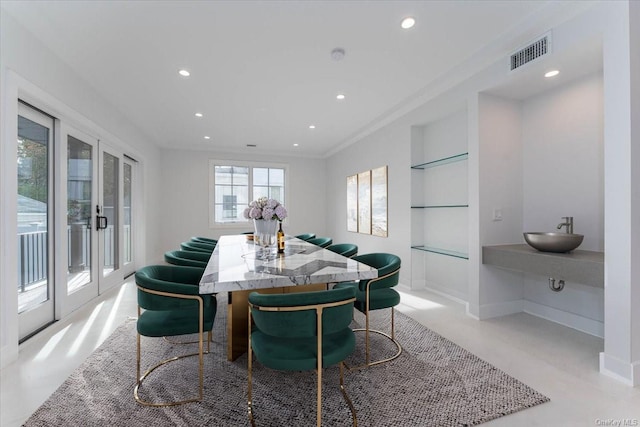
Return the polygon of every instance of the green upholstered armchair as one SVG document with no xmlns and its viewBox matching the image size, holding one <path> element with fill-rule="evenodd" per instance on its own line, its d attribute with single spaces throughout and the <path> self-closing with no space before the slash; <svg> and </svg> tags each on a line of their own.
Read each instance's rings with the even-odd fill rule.
<svg viewBox="0 0 640 427">
<path fill-rule="evenodd" d="M 355 256 L 352 259 L 378 269 L 378 278 L 363 280 L 356 282 L 345 282 L 336 284 L 334 288 L 352 288 L 356 290 L 356 301 L 354 305 L 356 309 L 365 314 L 366 324 L 365 329 L 357 329 L 353 331 L 365 331 L 365 366 L 370 366 L 390 361 L 398 357 L 402 351 L 401 344 L 395 339 L 394 322 L 394 307 L 400 303 L 400 295 L 393 287 L 398 284 L 401 261 L 398 256 L 386 253 L 372 253 Z M 397 348 L 396 354 L 388 358 L 372 362 L 370 360 L 369 333 L 375 333 L 386 337 L 392 341 Z M 391 308 L 391 335 L 375 330 L 370 329 L 370 311 Z"/>
<path fill-rule="evenodd" d="M 328 237 L 317 237 L 306 240 L 307 242 L 321 247 L 324 248 L 332 244 L 332 239 Z"/>
<path fill-rule="evenodd" d="M 166 265 L 145 266 L 134 274 L 138 290 L 137 350 L 136 381 L 134 396 L 136 401 L 146 406 L 170 406 L 203 400 L 203 354 L 208 353 L 212 335 L 212 329 L 217 307 L 215 296 L 199 294 L 199 281 L 205 269 L 193 267 Z M 142 399 L 139 395 L 139 389 L 143 386 L 143 382 L 157 367 L 190 356 L 199 356 L 199 393 L 198 397 L 172 402 L 150 402 Z M 141 358 L 141 336 L 153 337 L 177 336 L 198 333 L 198 352 L 177 356 L 160 362 L 150 368 L 141 376 L 140 372 Z M 203 337 L 205 330 L 208 334 L 206 353 L 203 348 Z"/>
<path fill-rule="evenodd" d="M 357 254 L 358 249 L 357 245 L 348 243 L 343 243 L 341 244 L 333 244 L 326 247 L 326 249 L 339 254 L 343 256 L 351 258 Z"/>
<path fill-rule="evenodd" d="M 210 258 L 210 254 L 205 252 L 185 251 L 169 251 L 164 253 L 164 257 L 166 262 L 173 265 L 186 266 L 205 268 Z"/>
<path fill-rule="evenodd" d="M 307 241 L 305 240 L 311 239 L 316 237 L 316 235 L 312 233 L 306 233 L 304 234 L 300 234 L 295 236 L 296 238 Z"/>
<path fill-rule="evenodd" d="M 249 295 L 249 326 L 253 318 L 255 324 L 249 334 L 248 375 L 248 407 L 251 424 L 255 426 L 252 404 L 252 361 L 254 353 L 258 362 L 272 369 L 287 371 L 317 370 L 317 427 L 321 426 L 322 410 L 322 369 L 336 364 L 340 364 L 340 388 L 352 414 L 353 426 L 357 425 L 355 410 L 344 388 L 343 362 L 355 349 L 355 336 L 349 326 L 352 318 L 355 290 L 351 288 L 333 290 L 282 294 L 261 294 L 254 292 Z"/>
<path fill-rule="evenodd" d="M 204 243 L 190 241 L 188 242 L 182 242 L 180 245 L 181 249 L 185 251 L 190 251 L 205 252 L 211 254 L 215 248 L 215 245 L 212 245 Z"/>
</svg>

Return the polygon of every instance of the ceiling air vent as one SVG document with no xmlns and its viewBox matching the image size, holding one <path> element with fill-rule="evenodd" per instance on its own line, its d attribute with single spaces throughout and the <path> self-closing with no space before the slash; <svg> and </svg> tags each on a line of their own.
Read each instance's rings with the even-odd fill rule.
<svg viewBox="0 0 640 427">
<path fill-rule="evenodd" d="M 510 58 L 510 70 L 512 71 L 534 60 L 551 52 L 551 33 L 549 32 L 540 38 L 512 54 Z"/>
</svg>

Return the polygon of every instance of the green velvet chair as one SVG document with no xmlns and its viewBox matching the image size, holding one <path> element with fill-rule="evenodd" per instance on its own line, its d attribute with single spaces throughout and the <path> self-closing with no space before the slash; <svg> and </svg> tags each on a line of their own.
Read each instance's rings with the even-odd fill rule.
<svg viewBox="0 0 640 427">
<path fill-rule="evenodd" d="M 349 327 L 352 318 L 355 290 L 350 288 L 336 290 L 279 294 L 261 294 L 254 292 L 249 295 L 249 325 L 255 322 L 249 335 L 248 356 L 248 407 L 251 424 L 255 425 L 252 403 L 252 361 L 254 353 L 257 361 L 269 368 L 284 371 L 302 371 L 315 369 L 317 373 L 317 386 L 316 425 L 320 427 L 322 416 L 322 369 L 336 364 L 340 364 L 340 389 L 352 413 L 353 426 L 357 425 L 356 413 L 344 387 L 343 362 L 355 349 L 355 335 Z M 267 420 L 264 425 L 269 425 Z"/>
<path fill-rule="evenodd" d="M 317 237 L 306 240 L 307 242 L 321 247 L 324 248 L 332 244 L 332 239 L 328 237 Z"/>
<path fill-rule="evenodd" d="M 179 251 L 171 251 L 165 252 L 164 257 L 166 262 L 173 265 L 186 266 L 205 268 L 210 258 L 210 254 L 205 252 L 185 251 Z"/>
<path fill-rule="evenodd" d="M 209 352 L 212 338 L 212 329 L 217 308 L 216 296 L 199 294 L 199 282 L 204 270 L 196 267 L 165 265 L 154 265 L 141 268 L 134 274 L 138 290 L 137 350 L 136 381 L 134 396 L 136 401 L 147 406 L 170 406 L 203 400 L 203 370 L 204 360 L 203 355 Z M 140 397 L 139 393 L 144 381 L 155 369 L 168 363 L 192 356 L 199 356 L 199 396 L 182 400 L 167 402 L 151 402 Z M 176 336 L 198 333 L 198 352 L 180 355 L 160 362 L 151 367 L 141 377 L 141 336 L 150 337 L 159 337 Z M 203 337 L 205 330 L 208 334 L 206 351 L 204 350 Z M 166 384 L 170 389 L 172 384 Z"/>
<path fill-rule="evenodd" d="M 311 239 L 316 237 L 316 235 L 312 233 L 308 233 L 304 234 L 300 234 L 295 236 L 296 238 L 307 241 L 305 240 Z"/>
<path fill-rule="evenodd" d="M 190 241 L 188 242 L 181 242 L 180 246 L 182 250 L 187 251 L 207 252 L 207 253 L 211 254 L 215 248 L 215 245 L 206 244 L 197 242 Z"/>
<path fill-rule="evenodd" d="M 398 256 L 387 253 L 372 253 L 354 256 L 352 259 L 378 269 L 378 278 L 363 280 L 356 282 L 345 282 L 336 284 L 334 288 L 352 288 L 356 290 L 356 301 L 354 305 L 356 309 L 365 314 L 366 325 L 364 329 L 354 329 L 354 331 L 365 331 L 365 364 L 358 367 L 375 365 L 393 360 L 401 354 L 402 348 L 399 342 L 395 339 L 394 316 L 394 307 L 400 303 L 400 295 L 393 287 L 398 284 L 401 264 L 401 260 Z M 394 343 L 397 349 L 396 353 L 391 357 L 375 361 L 370 361 L 370 333 L 375 333 L 386 337 Z M 391 308 L 391 335 L 375 330 L 370 329 L 370 311 Z"/>
<path fill-rule="evenodd" d="M 341 244 L 333 244 L 326 247 L 326 249 L 339 254 L 346 257 L 350 258 L 357 255 L 358 249 L 357 245 L 348 243 L 343 243 Z"/>
<path fill-rule="evenodd" d="M 204 237 L 191 237 L 190 241 L 198 243 L 204 243 L 206 244 L 215 246 L 217 244 L 217 240 L 215 239 L 208 238 Z"/>
</svg>

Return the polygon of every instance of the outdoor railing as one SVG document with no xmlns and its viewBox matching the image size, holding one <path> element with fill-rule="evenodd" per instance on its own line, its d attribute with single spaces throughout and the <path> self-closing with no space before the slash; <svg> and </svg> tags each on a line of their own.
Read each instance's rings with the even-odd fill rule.
<svg viewBox="0 0 640 427">
<path fill-rule="evenodd" d="M 35 231 L 35 232 L 18 233 L 18 287 L 22 293 L 27 286 L 47 279 L 48 242 L 47 231 Z M 67 226 L 67 235 L 68 249 L 67 256 L 68 262 L 67 268 L 71 269 L 90 265 L 91 247 L 91 230 L 83 226 L 76 228 L 72 226 Z M 131 226 L 124 226 L 124 258 L 125 262 L 131 261 Z M 105 248 L 112 248 L 116 241 L 113 226 L 108 226 L 104 231 Z M 104 250 L 104 267 L 114 267 L 113 250 Z"/>
<path fill-rule="evenodd" d="M 47 262 L 48 256 L 47 231 L 30 232 L 18 234 L 18 286 L 21 292 L 24 292 L 27 285 L 44 280 L 47 276 Z"/>
</svg>

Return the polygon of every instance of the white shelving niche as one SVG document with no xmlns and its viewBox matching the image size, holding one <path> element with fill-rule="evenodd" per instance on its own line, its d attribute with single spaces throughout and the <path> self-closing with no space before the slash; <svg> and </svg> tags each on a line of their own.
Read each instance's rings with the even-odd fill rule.
<svg viewBox="0 0 640 427">
<path fill-rule="evenodd" d="M 411 189 L 412 233 L 412 288 L 417 289 L 426 288 L 440 292 L 463 301 L 467 301 L 468 287 L 468 171 L 467 112 L 463 110 L 420 126 L 412 127 Z"/>
</svg>

